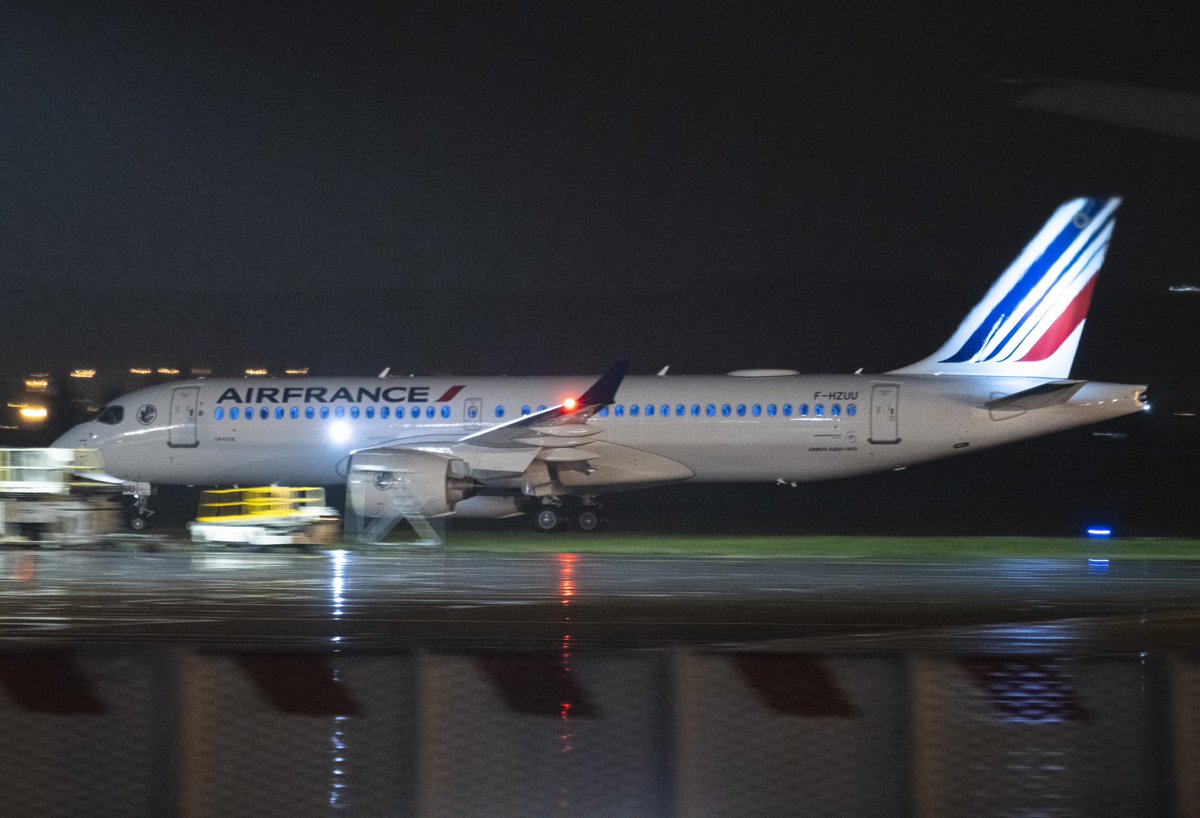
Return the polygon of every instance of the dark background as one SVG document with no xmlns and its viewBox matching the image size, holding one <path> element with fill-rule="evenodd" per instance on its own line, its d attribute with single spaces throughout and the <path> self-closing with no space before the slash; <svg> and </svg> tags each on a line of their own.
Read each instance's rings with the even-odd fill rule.
<svg viewBox="0 0 1200 818">
<path fill-rule="evenodd" d="M 1154 412 L 1103 426 L 1126 437 L 1096 437 L 1090 429 L 896 474 L 801 487 L 678 488 L 613 499 L 628 524 L 643 527 L 894 532 L 1073 533 L 1102 518 L 1125 533 L 1196 533 L 1196 418 L 1200 403 L 1194 365 L 1200 349 L 1200 294 L 1170 294 L 1168 286 L 1200 282 L 1200 143 L 1014 108 L 1015 78 L 1074 77 L 1200 92 L 1200 20 L 1184 6 L 1149 9 L 1138 3 L 1025 3 L 699 6 L 695 4 L 215 3 L 190 5 L 10 3 L 0 10 L 0 375 L 17 391 L 29 371 L 55 374 L 60 406 L 71 407 L 66 370 L 86 365 L 111 374 L 135 366 L 209 366 L 219 373 L 307 364 L 313 373 L 593 373 L 624 357 L 639 371 L 713 372 L 768 365 L 811 371 L 884 371 L 923 357 L 937 347 L 1059 203 L 1073 196 L 1121 194 L 1125 199 L 1073 374 L 1100 380 L 1151 384 Z M 123 379 L 103 376 L 91 391 L 121 391 Z"/>
</svg>

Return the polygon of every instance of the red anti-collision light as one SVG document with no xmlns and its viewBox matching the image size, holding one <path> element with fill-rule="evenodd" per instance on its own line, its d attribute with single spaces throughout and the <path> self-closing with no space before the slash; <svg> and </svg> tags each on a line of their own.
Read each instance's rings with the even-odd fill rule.
<svg viewBox="0 0 1200 818">
<path fill-rule="evenodd" d="M 578 400 L 572 397 L 567 397 L 563 403 L 563 410 L 567 412 L 574 412 L 578 407 Z"/>
</svg>

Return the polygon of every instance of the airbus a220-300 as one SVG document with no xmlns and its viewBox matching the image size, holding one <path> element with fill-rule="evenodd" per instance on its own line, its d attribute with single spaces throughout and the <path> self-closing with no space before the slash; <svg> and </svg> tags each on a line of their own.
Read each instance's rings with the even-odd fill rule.
<svg viewBox="0 0 1200 818">
<path fill-rule="evenodd" d="M 598 377 L 512 377 L 208 379 L 167 383 L 128 393 L 61 437 L 54 445 L 98 449 L 108 473 L 134 484 L 347 485 L 348 511 L 368 518 L 507 517 L 529 512 L 538 530 L 552 531 L 570 524 L 586 532 L 601 526 L 600 498 L 606 493 L 686 482 L 812 481 L 892 470 L 1118 417 L 1144 408 L 1144 386 L 1076 380 L 1069 377 L 1096 280 L 1113 231 L 1118 198 L 1075 199 L 1060 206 L 944 345 L 927 359 L 881 374 L 807 375 L 785 370 L 746 370 L 718 376 L 627 376 L 623 362 Z M 147 514 L 144 491 L 137 525 Z"/>
</svg>

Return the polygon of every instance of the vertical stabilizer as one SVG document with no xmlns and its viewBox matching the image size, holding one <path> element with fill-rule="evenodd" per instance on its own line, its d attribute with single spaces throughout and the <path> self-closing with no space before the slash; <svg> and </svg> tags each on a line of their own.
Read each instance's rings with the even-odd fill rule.
<svg viewBox="0 0 1200 818">
<path fill-rule="evenodd" d="M 1079 198 L 1061 205 L 945 344 L 933 356 L 893 372 L 903 374 L 937 374 L 1068 378 L 1082 332 L 1096 279 L 1109 243 L 1120 198 Z"/>
</svg>

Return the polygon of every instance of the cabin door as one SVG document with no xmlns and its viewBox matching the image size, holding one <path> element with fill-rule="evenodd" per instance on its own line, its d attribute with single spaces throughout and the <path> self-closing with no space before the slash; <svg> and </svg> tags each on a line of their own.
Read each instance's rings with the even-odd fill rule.
<svg viewBox="0 0 1200 818">
<path fill-rule="evenodd" d="M 196 425 L 196 419 L 199 391 L 199 387 L 182 387 L 173 389 L 171 402 L 168 446 L 173 447 L 198 447 L 198 439 Z"/>
<path fill-rule="evenodd" d="M 871 398 L 870 444 L 892 444 L 900 442 L 898 431 L 898 402 L 899 384 L 875 384 L 872 389 Z"/>
</svg>

